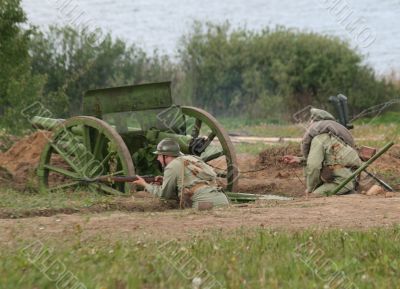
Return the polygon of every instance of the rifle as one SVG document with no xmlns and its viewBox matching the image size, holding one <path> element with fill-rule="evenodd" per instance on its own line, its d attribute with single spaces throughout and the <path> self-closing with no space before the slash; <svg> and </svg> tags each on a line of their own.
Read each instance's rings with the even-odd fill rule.
<svg viewBox="0 0 400 289">
<path fill-rule="evenodd" d="M 132 182 L 138 179 L 139 178 L 135 175 L 131 176 L 101 176 L 94 178 L 83 178 L 78 180 L 85 183 L 93 183 L 97 182 L 104 183 L 115 183 L 128 182 Z M 146 182 L 151 183 L 155 183 L 161 185 L 163 181 L 156 181 L 156 176 L 152 175 L 144 175 L 139 177 L 143 178 Z"/>
</svg>

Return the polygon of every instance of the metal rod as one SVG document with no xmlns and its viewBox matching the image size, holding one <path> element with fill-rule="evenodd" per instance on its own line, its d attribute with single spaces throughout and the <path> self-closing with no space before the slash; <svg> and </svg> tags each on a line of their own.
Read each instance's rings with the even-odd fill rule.
<svg viewBox="0 0 400 289">
<path fill-rule="evenodd" d="M 364 170 L 365 173 L 372 178 L 388 191 L 391 192 L 395 191 L 394 190 L 391 186 L 382 180 L 378 178 L 378 177 L 371 173 L 366 170 Z"/>
</svg>

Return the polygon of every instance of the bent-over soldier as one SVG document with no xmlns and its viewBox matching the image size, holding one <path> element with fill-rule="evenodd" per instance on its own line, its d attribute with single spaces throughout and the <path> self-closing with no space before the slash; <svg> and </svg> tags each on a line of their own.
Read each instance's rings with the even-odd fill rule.
<svg viewBox="0 0 400 289">
<path fill-rule="evenodd" d="M 161 164 L 164 170 L 163 177 L 163 185 L 149 184 L 140 177 L 132 183 L 143 186 L 145 190 L 159 197 L 166 199 L 179 201 L 181 208 L 216 207 L 230 205 L 226 196 L 217 185 L 217 176 L 213 168 L 197 157 L 189 155 L 184 155 L 180 150 L 180 146 L 174 139 L 166 138 L 157 145 L 157 149 L 154 153 L 158 155 L 157 159 Z"/>
<path fill-rule="evenodd" d="M 329 113 L 323 110 L 311 108 L 311 123 L 303 137 L 302 148 L 303 157 L 289 156 L 284 156 L 285 163 L 306 163 L 305 171 L 306 179 L 306 194 L 311 193 L 318 196 L 326 194 L 333 191 L 342 182 L 351 175 L 354 169 L 362 165 L 362 162 L 355 147 L 353 138 L 347 128 L 336 122 L 334 117 Z M 351 192 L 355 187 L 355 182 L 351 181 L 336 194 L 345 194 Z"/>
</svg>

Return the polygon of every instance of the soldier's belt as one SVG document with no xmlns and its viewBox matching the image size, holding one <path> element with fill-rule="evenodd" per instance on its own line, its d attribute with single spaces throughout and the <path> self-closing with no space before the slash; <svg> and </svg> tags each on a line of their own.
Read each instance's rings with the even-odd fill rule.
<svg viewBox="0 0 400 289">
<path fill-rule="evenodd" d="M 181 198 L 180 203 L 180 207 L 183 208 L 191 208 L 193 204 L 192 198 L 196 191 L 201 188 L 209 185 L 205 183 L 198 183 L 190 187 L 183 189 Z"/>
<path fill-rule="evenodd" d="M 336 165 L 327 165 L 328 168 L 332 169 L 332 170 L 345 168 L 353 170 L 354 169 L 355 169 L 354 167 L 350 166 L 345 166 L 338 164 L 334 164 Z"/>
<path fill-rule="evenodd" d="M 328 168 L 335 170 L 335 169 L 339 169 L 346 168 L 345 166 L 337 164 L 333 165 L 327 165 Z"/>
<path fill-rule="evenodd" d="M 208 186 L 210 186 L 206 183 L 198 183 L 194 185 L 189 188 L 189 189 L 192 193 L 193 195 L 198 189 Z"/>
</svg>

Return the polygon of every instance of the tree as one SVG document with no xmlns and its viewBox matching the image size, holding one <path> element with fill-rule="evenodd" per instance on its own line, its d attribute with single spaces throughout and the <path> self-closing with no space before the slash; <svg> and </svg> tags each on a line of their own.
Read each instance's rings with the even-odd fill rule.
<svg viewBox="0 0 400 289">
<path fill-rule="evenodd" d="M 123 41 L 119 39 L 114 39 L 108 34 L 90 34 L 85 30 L 77 30 L 72 27 L 50 27 L 48 32 L 36 31 L 31 44 L 32 65 L 35 73 L 47 75 L 47 82 L 44 89 L 42 100 L 56 117 L 67 117 L 81 113 L 82 98 L 86 90 L 100 88 L 126 85 L 145 82 L 170 80 L 174 69 L 167 57 L 159 57 L 156 53 L 152 58 L 148 57 L 144 51 L 134 46 L 129 46 Z M 93 46 L 93 38 L 97 36 L 103 35 L 97 45 Z"/>
<path fill-rule="evenodd" d="M 1 117 L 0 122 L 0 126 L 10 129 L 17 130 L 28 126 L 29 122 L 20 115 L 21 110 L 29 105 L 37 99 L 40 94 L 44 79 L 40 76 L 33 76 L 31 70 L 30 56 L 28 52 L 29 40 L 32 30 L 23 30 L 20 26 L 26 22 L 26 17 L 20 5 L 20 0 L 0 0 L 0 63 L 0 113 Z"/>
</svg>

